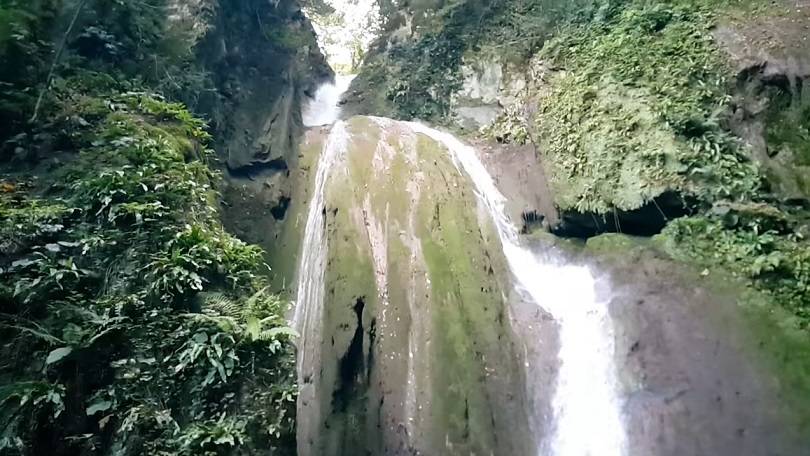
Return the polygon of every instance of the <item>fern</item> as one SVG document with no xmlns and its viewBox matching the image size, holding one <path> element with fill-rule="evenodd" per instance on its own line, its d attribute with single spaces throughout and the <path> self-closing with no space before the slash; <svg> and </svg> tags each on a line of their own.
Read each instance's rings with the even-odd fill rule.
<svg viewBox="0 0 810 456">
<path fill-rule="evenodd" d="M 236 318 L 222 315 L 212 315 L 204 313 L 188 313 L 183 315 L 195 321 L 202 323 L 213 323 L 223 332 L 229 334 L 233 334 L 241 332 L 242 326 Z"/>
<path fill-rule="evenodd" d="M 249 317 L 246 326 L 245 331 L 250 339 L 254 341 L 259 341 L 268 342 L 275 341 L 283 337 L 296 338 L 300 336 L 293 328 L 286 326 L 280 326 L 272 327 L 268 329 L 264 329 L 264 326 L 271 322 L 272 318 L 268 318 L 261 320 L 255 317 Z"/>
<path fill-rule="evenodd" d="M 202 300 L 202 312 L 209 315 L 229 317 L 235 319 L 240 319 L 243 315 L 243 306 L 225 294 L 218 292 L 209 292 L 207 293 L 200 293 L 200 297 Z"/>
</svg>

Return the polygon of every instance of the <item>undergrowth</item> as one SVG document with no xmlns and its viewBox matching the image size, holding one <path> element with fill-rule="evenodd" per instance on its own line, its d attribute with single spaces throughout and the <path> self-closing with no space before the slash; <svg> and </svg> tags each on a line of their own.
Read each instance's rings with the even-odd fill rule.
<svg viewBox="0 0 810 456">
<path fill-rule="evenodd" d="M 75 132 L 81 152 L 63 171 L 63 178 L 41 195 L 25 187 L 25 182 L 7 181 L 0 203 L 0 245 L 4 259 L 0 263 L 0 332 L 4 341 L 0 411 L 5 423 L 0 443 L 6 454 L 37 454 L 93 451 L 110 447 L 146 454 L 223 454 L 238 445 L 263 449 L 288 445 L 292 438 L 296 391 L 290 338 L 294 333 L 284 326 L 285 305 L 266 291 L 262 252 L 228 235 L 220 224 L 213 197 L 217 176 L 208 167 L 207 135 L 199 122 L 181 107 L 146 94 L 126 94 L 107 99 L 106 116 L 94 109 L 91 116 L 100 118 Z"/>
<path fill-rule="evenodd" d="M 810 329 L 810 242 L 788 223 L 789 217 L 768 206 L 763 205 L 739 210 L 724 210 L 721 216 L 716 213 L 707 216 L 678 219 L 668 225 L 662 234 L 668 251 L 678 258 L 706 268 L 720 267 L 743 279 L 748 280 L 755 288 L 771 297 L 774 303 L 792 312 L 797 318 L 798 326 L 804 329 Z"/>
<path fill-rule="evenodd" d="M 206 30 L 168 28 L 166 0 L 138 2 L 90 0 L 81 2 L 1 0 L 0 5 L 0 279 L 0 455 L 144 454 L 159 455 L 291 454 L 294 450 L 296 385 L 292 339 L 296 336 L 283 319 L 288 304 L 267 291 L 267 271 L 262 251 L 227 234 L 219 219 L 217 187 L 221 176 L 214 170 L 208 127 L 181 104 L 169 101 L 211 84 L 207 75 L 193 65 L 193 46 Z M 63 33 L 67 47 L 51 78 L 45 78 Z M 43 100 L 37 118 L 31 119 L 39 93 Z M 75 12 L 77 20 L 71 34 L 65 28 Z"/>
</svg>

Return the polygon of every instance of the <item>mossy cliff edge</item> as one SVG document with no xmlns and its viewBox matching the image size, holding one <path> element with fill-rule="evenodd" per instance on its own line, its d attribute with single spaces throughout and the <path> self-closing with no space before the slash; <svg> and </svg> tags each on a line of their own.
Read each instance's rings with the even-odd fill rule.
<svg viewBox="0 0 810 456">
<path fill-rule="evenodd" d="M 362 112 L 383 112 L 405 118 L 419 117 L 454 125 L 495 142 L 531 145 L 545 168 L 559 218 L 542 208 L 526 208 L 556 222 L 551 229 L 561 236 L 586 238 L 606 231 L 648 236 L 662 232 L 674 242 L 666 244 L 671 255 L 701 268 L 709 265 L 730 270 L 753 288 L 770 296 L 773 305 L 789 309 L 805 329 L 808 323 L 810 245 L 807 241 L 810 197 L 806 190 L 807 109 L 810 50 L 806 38 L 810 25 L 808 6 L 791 2 L 684 0 L 672 1 L 584 1 L 569 5 L 547 0 L 513 0 L 489 6 L 468 2 L 414 6 L 391 20 L 379 48 L 372 49 L 350 95 L 349 108 Z M 365 85 L 369 80 L 378 85 L 372 94 Z"/>
</svg>

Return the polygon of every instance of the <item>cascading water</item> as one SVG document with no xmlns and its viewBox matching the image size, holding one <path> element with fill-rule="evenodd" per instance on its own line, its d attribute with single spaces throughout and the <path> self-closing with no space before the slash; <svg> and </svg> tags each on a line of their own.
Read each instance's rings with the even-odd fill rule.
<svg viewBox="0 0 810 456">
<path fill-rule="evenodd" d="M 506 201 L 472 147 L 466 145 L 450 134 L 438 131 L 417 123 L 410 123 L 412 129 L 428 136 L 447 147 L 456 163 L 468 174 L 494 221 L 510 268 L 518 282 L 536 303 L 551 313 L 560 326 L 559 370 L 553 402 L 555 427 L 551 438 L 537 453 L 557 456 L 619 456 L 625 453 L 625 432 L 621 416 L 621 405 L 616 393 L 617 382 L 613 360 L 614 350 L 612 322 L 605 305 L 596 299 L 594 278 L 587 267 L 557 265 L 543 261 L 520 243 L 518 231 L 508 218 L 504 209 Z"/>
<path fill-rule="evenodd" d="M 338 119 L 341 109 L 339 104 L 342 96 L 348 89 L 351 82 L 356 75 L 337 75 L 334 82 L 328 82 L 320 86 L 317 90 L 314 98 L 310 100 L 305 104 L 303 112 L 303 120 L 304 126 L 309 127 L 328 125 L 333 123 Z"/>
<path fill-rule="evenodd" d="M 306 449 L 307 442 L 314 438 L 318 419 L 320 415 L 315 397 L 317 386 L 316 375 L 320 365 L 320 334 L 324 296 L 324 278 L 326 269 L 327 241 L 325 234 L 325 218 L 324 211 L 327 182 L 332 168 L 339 162 L 347 147 L 348 134 L 343 122 L 337 122 L 332 128 L 318 162 L 312 198 L 308 211 L 298 272 L 297 304 L 294 309 L 293 323 L 301 335 L 298 350 L 299 415 L 298 430 L 299 454 L 305 455 L 310 453 Z M 299 412 L 306 407 L 306 412 Z"/>
</svg>

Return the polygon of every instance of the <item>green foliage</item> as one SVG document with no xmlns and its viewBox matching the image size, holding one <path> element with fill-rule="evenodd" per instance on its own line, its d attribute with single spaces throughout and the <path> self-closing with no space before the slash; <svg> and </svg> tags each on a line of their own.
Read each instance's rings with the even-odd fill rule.
<svg viewBox="0 0 810 456">
<path fill-rule="evenodd" d="M 64 108 L 83 121 L 72 123 L 68 142 L 80 152 L 48 178 L 56 183 L 40 196 L 24 181 L 8 180 L 0 194 L 0 278 L 4 286 L 0 288 L 0 333 L 5 341 L 0 375 L 8 382 L 0 398 L 0 415 L 7 419 L 0 443 L 15 454 L 40 454 L 50 451 L 50 441 L 75 452 L 113 449 L 133 454 L 225 454 L 235 447 L 285 451 L 292 448 L 296 391 L 291 340 L 295 335 L 285 324 L 286 303 L 266 292 L 262 252 L 225 233 L 213 202 L 218 175 L 208 169 L 205 126 L 182 107 L 145 93 L 81 96 L 85 103 L 67 106 L 77 92 L 56 90 L 57 98 L 67 94 Z M 220 295 L 219 305 L 206 304 L 205 296 Z"/>
<path fill-rule="evenodd" d="M 544 43 L 559 22 L 590 12 L 596 2 L 592 0 L 501 0 L 492 2 L 460 1 L 413 3 L 405 6 L 412 17 L 410 21 L 415 36 L 409 40 L 397 40 L 387 43 L 385 50 L 373 50 L 366 56 L 358 81 L 367 86 L 372 99 L 383 86 L 386 101 L 393 107 L 394 115 L 406 119 L 417 118 L 438 122 L 445 120 L 449 112 L 452 95 L 460 89 L 462 80 L 460 69 L 464 55 L 468 52 L 494 54 L 506 61 L 522 63 Z M 390 31 L 403 25 L 402 5 L 381 4 L 381 14 L 390 18 L 384 27 Z"/>
<path fill-rule="evenodd" d="M 679 219 L 667 226 L 663 233 L 667 250 L 676 257 L 708 268 L 719 267 L 750 281 L 755 288 L 771 296 L 776 304 L 788 309 L 798 317 L 799 325 L 805 329 L 810 328 L 810 242 L 799 234 L 785 229 L 784 214 L 775 214 L 752 213 L 750 208 L 723 210 L 723 215 Z"/>
<path fill-rule="evenodd" d="M 470 15 L 478 15 L 470 10 L 469 3 L 458 3 L 450 10 L 444 12 L 444 17 L 449 18 L 449 22 L 439 29 L 431 29 L 415 43 L 408 43 L 396 46 L 388 52 L 393 66 L 385 66 L 385 71 L 390 72 L 386 96 L 396 107 L 402 117 L 435 120 L 448 114 L 450 95 L 461 88 L 461 79 L 458 71 L 465 46 L 465 22 Z"/>
<path fill-rule="evenodd" d="M 58 16 L 61 0 L 2 0 L 0 4 L 0 120 L 0 145 L 11 133 L 24 124 L 36 100 L 36 92 L 32 89 L 47 72 L 46 62 L 52 50 L 50 39 L 50 32 Z"/>
<path fill-rule="evenodd" d="M 548 165 L 557 203 L 562 209 L 605 214 L 616 209 L 631 210 L 642 206 L 665 191 L 675 190 L 696 203 L 691 208 L 704 215 L 671 221 L 663 233 L 667 251 L 675 257 L 708 268 L 723 268 L 744 279 L 771 298 L 773 304 L 791 310 L 803 328 L 810 328 L 810 246 L 800 231 L 801 219 L 797 214 L 783 212 L 768 197 L 759 168 L 749 160 L 745 146 L 726 130 L 724 116 L 729 114 L 731 85 L 725 76 L 733 73 L 714 41 L 711 30 L 720 11 L 730 6 L 710 0 L 682 0 L 675 2 L 631 0 L 623 2 L 604 2 L 590 17 L 581 16 L 566 26 L 534 57 L 529 71 L 542 75 L 544 80 L 523 103 L 537 103 L 537 115 L 531 119 L 508 110 L 486 133 L 503 141 L 524 142 L 520 124 L 523 119 L 530 137 L 539 143 Z M 801 157 L 806 144 L 805 113 L 789 94 L 771 94 L 767 134 L 769 147 L 788 150 Z M 751 9 L 749 2 L 735 2 L 735 8 Z"/>
<path fill-rule="evenodd" d="M 204 36 L 217 3 L 209 0 L 189 4 L 185 20 L 168 21 L 174 3 L 165 0 L 64 2 L 57 0 L 0 0 L 0 217 L 0 327 L 3 386 L 0 391 L 0 451 L 3 455 L 68 454 L 138 454 L 163 455 L 257 453 L 293 453 L 296 387 L 292 341 L 296 335 L 285 323 L 286 302 L 267 291 L 262 251 L 229 235 L 220 224 L 217 202 L 218 173 L 211 170 L 208 126 L 172 99 L 219 101 L 211 76 L 195 63 L 195 47 Z M 64 37 L 67 45 L 51 79 L 46 80 L 56 45 Z M 276 31 L 275 7 L 268 5 L 257 18 Z M 47 85 L 37 122 L 29 122 L 38 93 Z M 75 27 L 68 34 L 65 29 L 80 3 Z M 295 46 L 293 32 L 279 45 Z"/>
<path fill-rule="evenodd" d="M 631 1 L 603 7 L 587 23 L 571 25 L 544 47 L 534 64 L 547 63 L 565 69 L 551 78 L 551 95 L 540 97 L 538 115 L 529 121 L 552 167 L 552 181 L 559 195 L 558 203 L 562 208 L 605 213 L 615 208 L 627 210 L 638 208 L 669 188 L 691 194 L 706 203 L 728 198 L 750 200 L 759 189 L 759 173 L 745 156 L 743 146 L 721 128 L 720 116 L 727 110 L 727 67 L 709 32 L 714 19 L 711 10 L 689 0 L 675 3 Z"/>
<path fill-rule="evenodd" d="M 771 89 L 771 93 L 766 122 L 766 139 L 774 154 L 788 150 L 792 153 L 799 165 L 810 166 L 810 102 L 795 102 L 792 94 L 779 89 Z M 806 191 L 810 192 L 809 187 Z"/>
<path fill-rule="evenodd" d="M 167 242 L 164 250 L 158 255 L 154 255 L 151 262 L 145 267 L 149 293 L 164 302 L 171 303 L 192 293 L 203 290 L 205 283 L 212 279 L 218 284 L 225 284 L 232 289 L 247 288 L 257 279 L 254 273 L 263 255 L 258 248 L 249 246 L 228 235 L 220 228 L 212 231 L 203 225 L 187 226 L 172 239 Z"/>
<path fill-rule="evenodd" d="M 31 242 L 38 239 L 48 239 L 49 234 L 54 236 L 64 229 L 62 222 L 64 218 L 68 217 L 71 211 L 64 205 L 57 202 L 51 202 L 34 199 L 13 205 L 11 201 L 0 197 L 0 219 L 5 221 L 0 227 L 0 253 L 7 255 L 29 247 Z"/>
<path fill-rule="evenodd" d="M 246 422 L 225 418 L 224 413 L 218 420 L 197 424 L 184 431 L 180 437 L 181 445 L 180 455 L 211 455 L 226 454 L 235 447 L 242 446 L 247 439 L 245 430 Z"/>
<path fill-rule="evenodd" d="M 266 39 L 287 52 L 294 53 L 299 49 L 306 46 L 309 43 L 310 35 L 306 33 L 301 29 L 294 29 L 279 27 L 275 27 L 263 30 L 264 35 Z"/>
<path fill-rule="evenodd" d="M 498 117 L 495 122 L 484 127 L 481 133 L 486 137 L 501 143 L 526 144 L 531 140 L 528 123 L 526 120 L 526 116 L 521 105 L 516 103 L 508 106 Z"/>
<path fill-rule="evenodd" d="M 365 81 L 371 92 L 383 94 L 386 102 L 394 108 L 396 116 L 407 119 L 416 118 L 435 121 L 439 121 L 449 113 L 450 96 L 461 87 L 460 65 L 464 51 L 476 41 L 478 33 L 477 26 L 492 10 L 490 5 L 483 6 L 475 2 L 449 2 L 437 11 L 417 5 L 412 5 L 418 34 L 413 41 L 396 42 L 390 43 L 390 49 L 369 53 L 358 79 Z M 395 21 L 401 20 L 400 11 L 386 10 L 384 4 L 380 14 L 391 14 L 388 27 L 394 27 Z"/>
<path fill-rule="evenodd" d="M 524 64 L 554 35 L 561 23 L 584 20 L 593 16 L 602 2 L 595 0 L 503 0 L 495 3 L 492 16 L 485 19 L 479 45 L 481 53 L 496 55 L 504 62 Z"/>
</svg>

